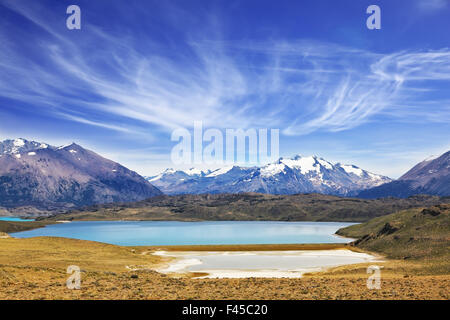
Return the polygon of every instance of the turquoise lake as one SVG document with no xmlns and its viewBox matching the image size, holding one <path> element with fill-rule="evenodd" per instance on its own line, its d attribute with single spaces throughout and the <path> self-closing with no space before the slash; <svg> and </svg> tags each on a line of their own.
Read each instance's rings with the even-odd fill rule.
<svg viewBox="0 0 450 320">
<path fill-rule="evenodd" d="M 0 221 L 34 221 L 34 219 L 22 219 L 19 217 L 0 217 Z"/>
<path fill-rule="evenodd" d="M 301 243 L 346 243 L 352 240 L 333 235 L 339 229 L 355 223 L 329 222 L 284 222 L 262 221 L 230 221 L 186 222 L 160 221 L 77 221 L 52 225 L 42 228 L 10 234 L 15 237 L 24 238 L 43 236 L 53 236 L 89 240 L 125 246 L 146 245 L 193 245 L 216 244 L 278 244 Z"/>
</svg>

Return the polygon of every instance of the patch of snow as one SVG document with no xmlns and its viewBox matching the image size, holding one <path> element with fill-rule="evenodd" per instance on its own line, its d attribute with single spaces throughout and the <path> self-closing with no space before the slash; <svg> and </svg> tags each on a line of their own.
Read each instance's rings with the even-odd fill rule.
<svg viewBox="0 0 450 320">
<path fill-rule="evenodd" d="M 113 169 L 112 172 L 117 172 L 117 170 L 115 169 Z"/>
<path fill-rule="evenodd" d="M 438 155 L 432 155 L 428 157 L 424 160 L 422 161 L 424 162 L 428 162 L 436 159 L 440 156 Z"/>
<path fill-rule="evenodd" d="M 25 145 L 25 144 L 24 140 L 19 138 L 20 139 L 16 139 L 13 141 L 13 145 L 16 147 L 21 147 Z"/>
<path fill-rule="evenodd" d="M 19 154 L 15 154 L 15 157 L 19 159 L 21 158 L 21 155 Z"/>
<path fill-rule="evenodd" d="M 355 166 L 351 165 L 341 165 L 341 166 L 346 172 L 350 174 L 350 173 L 354 174 L 358 176 L 362 176 L 363 174 L 363 170 Z"/>
<path fill-rule="evenodd" d="M 233 167 L 234 166 L 225 166 L 227 167 L 220 168 L 215 170 L 206 176 L 207 177 L 213 177 L 221 175 L 226 173 L 230 171 Z"/>
<path fill-rule="evenodd" d="M 71 153 L 77 153 L 77 151 L 72 149 L 68 151 Z"/>
<path fill-rule="evenodd" d="M 321 165 L 327 169 L 333 169 L 333 165 L 329 162 L 323 159 L 317 159 L 317 160 Z"/>
<path fill-rule="evenodd" d="M 305 174 L 311 171 L 315 171 L 319 173 L 320 171 L 320 166 L 316 166 L 317 162 L 316 161 L 316 157 L 313 156 L 305 157 L 298 156 L 293 159 L 281 159 L 281 162 L 285 164 L 287 166 L 293 169 L 297 169 L 301 171 L 302 174 Z"/>
<path fill-rule="evenodd" d="M 189 169 L 185 171 L 183 171 L 187 174 L 192 176 L 193 175 L 200 175 L 204 172 L 203 171 L 197 168 L 191 168 Z"/>
<path fill-rule="evenodd" d="M 40 149 L 44 149 L 48 148 L 48 145 L 43 143 L 39 146 Z"/>
<path fill-rule="evenodd" d="M 382 180 L 382 177 L 378 175 L 368 172 L 367 173 L 370 177 L 372 180 Z"/>
<path fill-rule="evenodd" d="M 28 152 L 29 157 L 30 156 L 32 156 L 36 155 L 36 152 Z"/>
<path fill-rule="evenodd" d="M 317 175 L 309 178 L 310 181 L 315 182 L 320 182 L 320 183 L 324 182 L 323 179 L 323 173 L 320 173 Z"/>
<path fill-rule="evenodd" d="M 286 165 L 283 163 L 271 163 L 261 168 L 260 173 L 261 171 L 261 176 L 265 177 L 269 177 L 280 173 L 283 172 L 285 172 Z"/>
<path fill-rule="evenodd" d="M 162 175 L 163 174 L 160 174 L 150 179 L 148 179 L 149 182 L 156 181 L 160 179 L 161 179 Z"/>
<path fill-rule="evenodd" d="M 168 168 L 163 171 L 163 172 L 156 176 L 150 179 L 147 179 L 149 182 L 156 181 L 160 179 L 166 174 L 172 174 L 176 172 L 177 171 L 172 168 Z"/>
</svg>

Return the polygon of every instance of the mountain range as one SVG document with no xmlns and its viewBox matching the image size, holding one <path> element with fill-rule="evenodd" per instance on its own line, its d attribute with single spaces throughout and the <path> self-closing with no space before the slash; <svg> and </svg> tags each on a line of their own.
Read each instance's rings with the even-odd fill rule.
<svg viewBox="0 0 450 320">
<path fill-rule="evenodd" d="M 87 205 L 99 203 L 136 201 L 162 194 L 160 190 L 151 184 L 138 174 L 113 161 L 107 159 L 74 143 L 61 147 L 55 147 L 48 144 L 22 139 L 0 141 L 0 206 L 7 207 L 31 206 L 46 209 Z"/>
<path fill-rule="evenodd" d="M 450 195 L 450 150 L 440 156 L 427 159 L 419 163 L 403 175 L 398 179 L 373 188 L 368 189 L 360 192 L 358 196 L 362 198 L 369 198 L 392 197 L 405 198 L 417 194 L 425 194 L 445 196 Z"/>
<path fill-rule="evenodd" d="M 103 157 L 74 143 L 67 146 L 57 147 L 44 143 L 19 139 L 0 141 L 0 208 L 34 207 L 41 210 L 64 209 L 95 204 L 138 201 L 164 194 L 171 195 L 184 194 L 254 193 L 280 194 L 317 193 L 341 196 L 353 196 L 363 198 L 372 198 L 393 197 L 404 198 L 418 194 L 426 194 L 444 196 L 450 195 L 450 151 L 438 157 L 422 161 L 397 180 L 369 172 L 356 166 L 330 162 L 316 156 L 303 157 L 299 155 L 292 158 L 281 158 L 277 161 L 260 167 L 227 166 L 214 170 L 201 170 L 194 168 L 183 170 L 167 169 L 158 175 L 145 178 L 117 163 Z"/>
<path fill-rule="evenodd" d="M 290 159 L 281 158 L 277 161 L 261 167 L 250 167 L 230 166 L 211 171 L 204 171 L 193 168 L 186 171 L 167 169 L 159 175 L 147 178 L 153 185 L 157 186 L 160 190 L 169 195 L 182 194 L 220 193 L 233 193 L 252 192 L 274 194 L 318 193 L 343 196 L 350 196 L 355 195 L 362 190 L 374 187 L 392 181 L 390 178 L 369 172 L 354 165 L 334 164 L 316 156 L 303 157 L 298 155 Z"/>
</svg>

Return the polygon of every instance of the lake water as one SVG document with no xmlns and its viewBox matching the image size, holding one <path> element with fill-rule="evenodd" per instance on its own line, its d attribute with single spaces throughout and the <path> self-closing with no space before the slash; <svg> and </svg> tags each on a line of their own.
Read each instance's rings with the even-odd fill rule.
<svg viewBox="0 0 450 320">
<path fill-rule="evenodd" d="M 112 244 L 130 246 L 139 245 L 190 245 L 223 244 L 279 244 L 302 243 L 345 243 L 352 240 L 333 235 L 338 229 L 354 224 L 353 223 L 331 222 L 283 222 L 261 221 L 233 221 L 183 222 L 161 221 L 78 221 L 51 225 L 42 228 L 10 234 L 15 237 L 26 238 L 40 236 L 52 236 L 97 241 Z"/>
<path fill-rule="evenodd" d="M 22 219 L 19 217 L 0 217 L 0 221 L 34 221 L 34 219 Z"/>
</svg>

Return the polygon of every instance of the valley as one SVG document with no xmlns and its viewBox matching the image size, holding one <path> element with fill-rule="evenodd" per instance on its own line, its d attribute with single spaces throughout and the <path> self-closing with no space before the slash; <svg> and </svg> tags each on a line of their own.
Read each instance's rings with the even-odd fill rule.
<svg viewBox="0 0 450 320">
<path fill-rule="evenodd" d="M 73 239 L 43 237 L 26 239 L 0 238 L 0 299 L 221 299 L 422 299 L 449 299 L 450 279 L 448 275 L 449 266 L 448 247 L 449 219 L 448 206 L 434 207 L 408 210 L 374 219 L 366 223 L 342 229 L 337 233 L 359 237 L 353 244 L 329 245 L 288 245 L 218 246 L 185 246 L 179 247 L 163 246 L 151 247 L 147 246 L 125 247 Z M 152 270 L 168 265 L 168 257 L 151 254 L 157 250 L 225 251 L 234 250 L 332 250 L 344 248 L 376 254 L 384 256 L 383 261 L 376 264 L 382 267 L 381 290 L 370 290 L 366 289 L 367 273 L 367 263 L 336 267 L 320 272 L 309 273 L 298 279 L 253 278 L 235 279 L 195 279 L 196 274 L 173 277 Z M 67 276 L 64 268 L 72 264 L 81 266 L 82 285 L 80 290 L 67 290 L 65 283 Z M 409 234 L 420 225 L 424 230 L 411 242 Z"/>
<path fill-rule="evenodd" d="M 117 220 L 194 221 L 324 221 L 362 222 L 380 216 L 408 208 L 430 206 L 450 202 L 450 197 L 426 196 L 415 196 L 404 199 L 390 198 L 371 200 L 352 198 L 343 198 L 329 195 L 313 194 L 283 195 L 272 195 L 252 193 L 243 193 L 239 194 L 210 194 L 194 195 L 160 196 L 147 199 L 142 201 L 129 203 L 96 205 L 37 219 L 41 221 L 76 220 Z"/>
</svg>

